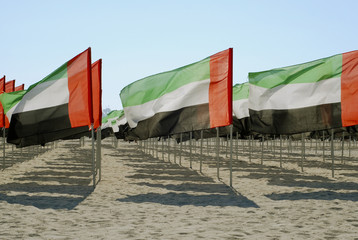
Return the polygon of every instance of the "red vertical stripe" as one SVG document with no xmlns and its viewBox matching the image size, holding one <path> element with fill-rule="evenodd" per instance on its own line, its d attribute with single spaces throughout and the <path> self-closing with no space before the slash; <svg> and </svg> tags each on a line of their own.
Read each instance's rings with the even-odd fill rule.
<svg viewBox="0 0 358 240">
<path fill-rule="evenodd" d="M 15 89 L 15 80 L 11 80 L 11 81 L 5 83 L 5 91 L 6 93 L 13 92 Z M 4 115 L 4 120 L 5 128 L 9 128 L 9 124 L 10 124 L 8 119 L 6 115 Z"/>
<path fill-rule="evenodd" d="M 94 129 L 98 128 L 101 124 L 102 114 L 102 100 L 101 102 L 102 94 L 101 82 L 102 66 L 102 59 L 99 59 L 99 60 L 92 64 L 92 69 L 91 67 L 92 75 L 92 95 L 93 117 Z"/>
<path fill-rule="evenodd" d="M 24 90 L 24 84 L 22 84 L 20 85 L 14 88 L 16 89 L 13 91 L 17 91 Z"/>
<path fill-rule="evenodd" d="M 232 124 L 232 58 L 233 60 L 232 48 L 229 48 L 210 57 L 210 75 L 209 98 L 209 104 L 210 126 L 211 128 L 225 126 Z"/>
<path fill-rule="evenodd" d="M 2 128 L 6 125 L 4 125 L 5 119 L 4 112 L 1 102 L 0 103 L 0 128 Z M 5 90 L 5 75 L 4 77 L 0 79 L 0 94 L 4 92 Z"/>
<path fill-rule="evenodd" d="M 342 125 L 343 127 L 347 126 L 358 125 L 358 51 L 353 51 L 342 54 L 342 63 L 341 86 L 341 111 Z"/>
<path fill-rule="evenodd" d="M 72 59 L 67 63 L 68 82 L 69 94 L 69 99 L 68 108 L 70 121 L 73 128 L 83 126 L 89 125 L 93 122 L 92 117 L 92 105 L 91 82 L 91 49 L 89 48 L 83 52 Z"/>
<path fill-rule="evenodd" d="M 13 92 L 15 89 L 15 80 L 11 80 L 11 81 L 5 83 L 5 91 L 6 93 Z"/>
</svg>

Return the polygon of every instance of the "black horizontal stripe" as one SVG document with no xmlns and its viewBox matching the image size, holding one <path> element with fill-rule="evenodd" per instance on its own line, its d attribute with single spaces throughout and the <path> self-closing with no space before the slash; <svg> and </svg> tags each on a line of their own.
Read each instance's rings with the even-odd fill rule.
<svg viewBox="0 0 358 240">
<path fill-rule="evenodd" d="M 68 104 L 64 104 L 58 106 L 31 111 L 18 113 L 12 115 L 11 121 L 7 138 L 7 142 L 15 144 L 21 147 L 42 144 L 67 137 L 87 131 L 88 131 L 88 126 L 76 128 L 71 128 L 71 125 L 68 112 Z"/>
<path fill-rule="evenodd" d="M 199 105 L 187 107 L 174 111 L 157 113 L 153 117 L 139 122 L 136 128 L 130 129 L 127 133 L 126 140 L 134 140 L 139 139 L 144 140 L 153 137 L 158 137 L 170 135 L 183 132 L 188 132 L 197 130 L 206 129 L 210 128 L 209 107 L 208 103 Z"/>
<path fill-rule="evenodd" d="M 249 109 L 251 125 L 251 130 L 254 132 L 268 134 L 291 134 L 321 130 L 342 127 L 341 114 L 341 103 L 335 103 L 333 104 L 327 104 L 297 109 L 279 110 L 268 110 L 256 111 Z"/>
</svg>

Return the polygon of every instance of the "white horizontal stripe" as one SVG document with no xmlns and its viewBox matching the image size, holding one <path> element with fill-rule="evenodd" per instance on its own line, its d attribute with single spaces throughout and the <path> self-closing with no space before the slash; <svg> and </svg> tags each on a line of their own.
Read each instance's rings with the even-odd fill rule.
<svg viewBox="0 0 358 240">
<path fill-rule="evenodd" d="M 272 109 L 275 110 L 294 109 L 326 104 L 337 103 L 341 101 L 341 82 L 340 78 L 334 78 L 312 83 L 302 83 L 282 85 L 271 89 L 267 89 L 250 84 L 249 108 L 256 111 Z"/>
<path fill-rule="evenodd" d="M 210 79 L 208 79 L 187 84 L 177 89 L 172 92 L 166 94 L 157 99 L 147 102 L 141 105 L 133 106 L 128 107 L 124 108 L 125 115 L 130 126 L 132 128 L 136 127 L 139 121 L 153 117 L 156 113 L 163 112 L 167 112 L 177 110 L 186 107 L 204 104 L 209 102 L 209 91 Z"/>
<path fill-rule="evenodd" d="M 249 100 L 247 99 L 242 99 L 234 101 L 233 102 L 233 111 L 235 116 L 239 119 L 247 117 L 249 117 L 249 110 L 248 108 L 249 104 Z"/>
<path fill-rule="evenodd" d="M 11 122 L 11 118 L 14 111 L 20 102 L 19 102 L 10 109 L 8 111 L 6 114 L 7 119 L 8 117 L 9 124 Z"/>
<path fill-rule="evenodd" d="M 124 117 L 126 116 L 122 116 L 121 118 L 117 120 L 117 122 L 119 126 L 124 125 L 127 123 L 127 119 Z"/>
<path fill-rule="evenodd" d="M 24 112 L 46 108 L 52 107 L 68 103 L 69 101 L 68 79 L 66 78 L 50 81 L 39 84 L 28 92 L 24 96 L 15 110 L 14 113 Z"/>
</svg>

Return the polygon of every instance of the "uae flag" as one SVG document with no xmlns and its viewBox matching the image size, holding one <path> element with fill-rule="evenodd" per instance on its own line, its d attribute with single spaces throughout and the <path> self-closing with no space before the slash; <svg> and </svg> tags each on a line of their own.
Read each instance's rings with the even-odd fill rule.
<svg viewBox="0 0 358 240">
<path fill-rule="evenodd" d="M 8 82 L 5 82 L 5 93 L 7 93 L 14 92 L 15 90 L 15 80 L 12 80 Z M 9 127 L 9 122 L 7 117 L 6 119 L 6 115 L 4 119 L 5 128 L 8 129 Z M 7 133 L 6 134 L 7 136 Z"/>
<path fill-rule="evenodd" d="M 101 80 L 102 74 L 102 59 L 99 59 L 99 60 L 95 62 L 91 65 L 92 83 L 92 97 L 93 117 L 93 121 L 94 129 L 96 129 L 101 125 L 102 115 L 102 85 L 101 87 L 102 78 Z"/>
<path fill-rule="evenodd" d="M 127 86 L 121 91 L 120 95 L 127 121 L 133 132 L 140 139 L 146 139 L 151 137 L 166 136 L 172 134 L 178 133 L 224 126 L 232 124 L 232 50 L 231 48 L 206 58 L 200 61 L 174 70 L 150 76 L 137 81 Z"/>
<path fill-rule="evenodd" d="M 240 84 L 237 84 L 233 86 L 233 113 L 236 119 L 237 119 L 234 123 L 234 128 L 235 130 L 243 135 L 247 135 L 248 134 L 250 129 L 249 112 L 249 84 L 248 82 Z"/>
<path fill-rule="evenodd" d="M 91 79 L 91 49 L 89 48 L 64 64 L 39 82 L 30 86 L 25 92 L 21 100 L 12 113 L 9 131 L 8 133 L 7 142 L 15 144 L 21 147 L 32 145 L 43 144 L 82 132 L 86 129 L 88 131 L 89 127 L 93 121 L 92 108 Z"/>
<path fill-rule="evenodd" d="M 5 92 L 7 93 L 15 91 L 15 80 L 11 80 L 11 81 L 5 83 Z"/>
<path fill-rule="evenodd" d="M 22 85 L 16 86 L 14 91 L 19 91 L 24 90 L 24 84 L 20 84 Z"/>
<path fill-rule="evenodd" d="M 18 104 L 26 93 L 26 91 L 22 90 L 18 91 L 17 91 L 6 93 L 4 93 L 0 95 L 0 101 L 3 107 L 3 109 L 5 116 L 5 122 L 10 123 L 12 115 Z"/>
<path fill-rule="evenodd" d="M 350 126 L 358 124 L 358 51 L 344 53 L 302 64 L 260 72 L 253 73 L 249 73 L 250 92 L 249 101 L 249 112 L 252 125 L 252 130 L 260 133 L 283 134 L 290 134 Z"/>
<path fill-rule="evenodd" d="M 5 126 L 4 111 L 2 106 L 0 102 L 0 128 L 3 128 Z M 5 75 L 4 77 L 0 79 L 0 94 L 4 93 L 5 91 Z"/>
</svg>

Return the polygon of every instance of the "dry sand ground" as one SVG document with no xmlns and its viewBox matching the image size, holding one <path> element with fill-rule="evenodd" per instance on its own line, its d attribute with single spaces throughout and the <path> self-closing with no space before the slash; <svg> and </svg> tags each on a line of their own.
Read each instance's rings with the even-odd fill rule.
<svg viewBox="0 0 358 240">
<path fill-rule="evenodd" d="M 168 162 L 168 154 L 164 155 L 164 162 L 160 151 L 157 159 L 155 154 L 143 154 L 135 143 L 120 142 L 117 148 L 113 147 L 110 139 L 103 140 L 102 180 L 93 192 L 91 184 L 91 154 L 89 140 L 84 147 L 79 147 L 78 141 L 61 141 L 55 149 L 41 150 L 39 156 L 32 156 L 33 151 L 25 150 L 21 153 L 8 147 L 7 168 L 0 172 L 0 239 L 358 239 L 358 205 L 357 162 L 351 161 L 336 165 L 335 179 L 331 177 L 329 158 L 324 163 L 321 156 L 316 156 L 314 148 L 307 152 L 303 173 L 297 163 L 301 157 L 298 149 L 288 156 L 284 151 L 283 170 L 279 168 L 277 147 L 275 157 L 272 152 L 272 145 L 265 145 L 264 162 L 261 166 L 261 148 L 257 145 L 250 163 L 247 151 L 240 150 L 239 161 L 234 154 L 233 190 L 228 187 L 229 180 L 228 161 L 225 152 L 221 152 L 220 174 L 221 180 L 217 180 L 216 160 L 213 152 L 208 156 L 200 156 L 198 148 L 193 153 L 193 167 L 189 169 L 189 160 L 188 149 L 182 153 L 182 167 L 174 162 L 174 150 Z M 198 173 L 200 158 L 203 162 L 203 174 Z M 351 154 L 358 158 L 357 150 Z M 178 150 L 175 161 L 178 162 Z"/>
</svg>

